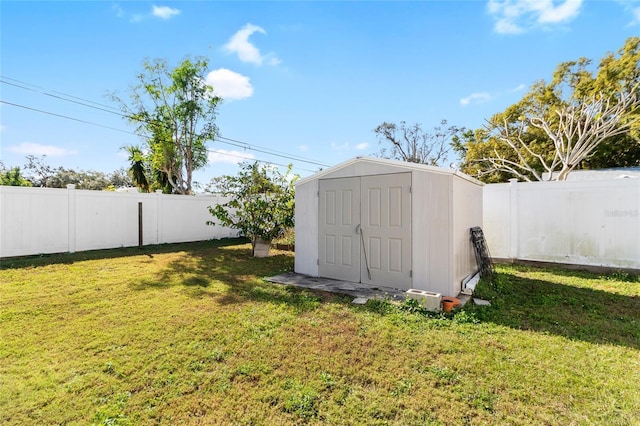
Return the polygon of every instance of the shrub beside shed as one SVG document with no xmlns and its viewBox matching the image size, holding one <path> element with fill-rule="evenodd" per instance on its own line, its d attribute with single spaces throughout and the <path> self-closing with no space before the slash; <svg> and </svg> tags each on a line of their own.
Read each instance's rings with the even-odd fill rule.
<svg viewBox="0 0 640 426">
<path fill-rule="evenodd" d="M 462 281 L 475 274 L 477 268 L 469 231 L 472 226 L 482 226 L 482 183 L 459 172 L 442 168 L 384 159 L 357 157 L 296 182 L 295 239 L 295 272 L 307 275 L 402 289 L 417 289 L 449 295 L 456 295 L 462 290 Z"/>
</svg>

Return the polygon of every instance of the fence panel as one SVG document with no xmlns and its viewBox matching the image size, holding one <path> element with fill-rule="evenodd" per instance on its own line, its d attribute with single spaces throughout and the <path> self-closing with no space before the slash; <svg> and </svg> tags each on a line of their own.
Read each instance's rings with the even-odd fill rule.
<svg viewBox="0 0 640 426">
<path fill-rule="evenodd" d="M 66 189 L 11 187 L 0 186 L 0 257 L 5 257 L 137 246 L 139 237 L 138 214 L 138 204 L 142 202 L 142 233 L 144 245 L 153 244 L 198 241 L 238 236 L 237 230 L 225 227 L 205 225 L 207 220 L 213 220 L 206 207 L 225 202 L 228 198 L 213 196 L 184 196 L 159 194 L 121 193 Z"/>
<path fill-rule="evenodd" d="M 0 187 L 0 257 L 7 256 L 18 256 L 42 253 L 66 252 L 69 244 L 69 222 L 68 218 L 69 206 L 69 198 L 66 190 L 40 188 Z M 33 251 L 33 247 L 38 247 L 37 252 Z"/>
<path fill-rule="evenodd" d="M 520 183 L 486 185 L 484 193 L 484 227 L 490 249 L 493 257 L 585 265 L 640 269 L 640 179 L 614 179 L 610 180 Z"/>
<path fill-rule="evenodd" d="M 227 202 L 231 198 L 227 197 L 207 196 L 186 197 L 179 195 L 167 195 L 162 198 L 161 215 L 162 219 L 161 230 L 161 241 L 166 242 L 182 242 L 225 238 L 238 236 L 237 230 L 218 225 L 212 226 L 203 225 L 208 221 L 219 222 L 209 212 L 207 207 Z M 182 222 L 180 226 L 175 225 Z"/>
</svg>

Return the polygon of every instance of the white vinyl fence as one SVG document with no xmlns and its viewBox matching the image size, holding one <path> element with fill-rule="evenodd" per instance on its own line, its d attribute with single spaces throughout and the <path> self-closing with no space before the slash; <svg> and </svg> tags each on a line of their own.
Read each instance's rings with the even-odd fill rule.
<svg viewBox="0 0 640 426">
<path fill-rule="evenodd" d="M 238 231 L 226 227 L 206 225 L 206 220 L 215 220 L 208 212 L 208 206 L 226 202 L 227 197 L 128 193 L 66 189 L 15 187 L 0 186 L 0 257 L 8 257 L 48 253 L 69 252 L 135 246 L 139 243 L 139 219 L 142 224 L 142 245 L 209 240 L 238 236 Z"/>
<path fill-rule="evenodd" d="M 503 184 L 492 184 L 484 186 L 484 233 L 493 258 L 526 260 L 619 268 L 640 269 L 640 179 L 612 179 L 606 180 L 524 183 L 513 181 Z"/>
</svg>

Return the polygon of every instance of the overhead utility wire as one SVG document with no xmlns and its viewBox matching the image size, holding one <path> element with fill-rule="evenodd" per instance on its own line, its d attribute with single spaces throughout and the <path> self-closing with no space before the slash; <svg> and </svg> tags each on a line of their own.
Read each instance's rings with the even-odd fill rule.
<svg viewBox="0 0 640 426">
<path fill-rule="evenodd" d="M 46 114 L 75 121 L 96 126 L 116 131 L 135 135 L 135 133 L 105 125 L 76 118 L 64 115 L 38 109 L 14 103 L 6 101 L 0 99 L 0 103 L 2 103 L 13 106 Z"/>
<path fill-rule="evenodd" d="M 14 81 L 21 84 L 31 86 L 42 90 L 37 90 L 14 83 L 0 80 L 1 83 L 7 84 L 27 90 L 37 92 L 55 98 L 113 114 L 128 119 L 132 118 L 124 114 L 118 109 L 89 100 L 48 89 L 19 80 L 0 75 L 0 78 Z M 221 136 L 219 136 L 215 139 L 227 144 L 268 154 L 279 156 L 293 160 L 299 161 L 324 167 L 331 167 L 327 164 L 318 162 L 302 157 L 293 156 L 287 153 L 238 140 Z M 85 102 L 74 101 L 73 99 L 78 99 Z M 101 106 L 100 107 L 87 104 L 88 103 Z M 66 97 L 52 94 L 57 93 Z M 49 93 L 44 90 L 49 90 L 53 93 Z M 64 97 L 73 98 L 68 100 Z"/>
<path fill-rule="evenodd" d="M 21 88 L 27 90 L 31 91 L 62 100 L 95 109 L 124 117 L 124 115 L 119 112 L 100 107 L 81 102 L 71 99 L 67 99 L 61 96 L 56 95 L 49 93 L 37 90 L 17 84 L 5 81 L 0 80 L 0 82 L 6 84 Z"/>
<path fill-rule="evenodd" d="M 215 139 L 220 140 L 224 140 L 221 142 L 231 145 L 248 149 L 253 150 L 257 152 L 266 153 L 272 155 L 278 155 L 290 159 L 320 166 L 325 167 L 330 167 L 329 165 L 309 160 L 305 160 L 281 153 L 274 151 L 270 152 L 256 148 L 252 145 L 243 142 L 237 141 L 238 143 L 234 143 L 236 141 L 232 139 L 220 136 Z M 234 142 L 228 142 L 232 140 Z"/>
<path fill-rule="evenodd" d="M 240 155 L 229 153 L 216 151 L 211 149 L 207 150 L 211 153 L 213 153 L 238 158 L 246 160 L 257 161 L 261 163 L 269 164 L 284 167 L 288 167 L 288 165 L 274 162 L 272 161 L 262 160 L 248 157 L 244 157 Z M 317 170 L 311 170 L 298 167 L 294 169 L 308 172 L 313 173 L 317 172 Z"/>
<path fill-rule="evenodd" d="M 138 136 L 136 133 L 121 129 L 116 128 L 109 126 L 64 115 L 38 109 L 14 103 L 6 101 L 0 99 L 0 103 L 1 103 L 17 107 L 33 111 L 66 119 L 100 127 L 120 132 Z M 287 167 L 287 165 L 285 165 L 266 160 L 253 159 L 230 153 L 226 153 L 209 149 L 208 151 L 214 153 L 236 157 L 242 159 L 254 160 L 262 163 L 273 164 L 278 166 Z M 296 166 L 295 169 L 310 172 L 316 172 L 313 170 L 304 169 Z"/>
<path fill-rule="evenodd" d="M 2 100 L 0 100 L 1 103 L 37 112 L 71 120 L 112 130 L 124 133 L 138 136 L 138 134 L 129 131 L 108 126 L 93 122 L 72 117 L 26 106 Z M 267 151 L 256 149 L 251 147 L 223 141 L 219 142 L 235 146 L 245 148 L 270 155 L 276 155 Z M 310 161 L 306 161 L 293 157 L 282 155 L 280 156 L 297 161 L 306 162 L 322 166 L 322 164 Z M 219 137 L 214 140 L 214 142 L 219 139 L 228 139 L 226 138 Z M 298 169 L 306 171 L 311 171 L 304 169 L 298 167 Z M 210 151 L 221 153 L 218 151 L 212 150 Z M 244 158 L 246 157 L 236 156 L 239 158 Z M 280 165 L 275 163 L 271 162 L 273 164 Z M 146 135 L 144 136 L 148 137 L 150 136 Z M 264 162 L 268 162 L 265 159 Z"/>
<path fill-rule="evenodd" d="M 62 92 L 40 86 L 9 77 L 0 74 L 0 78 L 8 80 L 25 85 L 30 86 L 39 90 L 28 88 L 23 87 L 16 84 L 13 85 L 24 88 L 28 90 L 34 91 L 53 96 L 45 91 L 64 96 L 64 97 L 74 99 L 99 106 L 100 107 L 110 109 L 120 113 L 119 109 L 109 105 L 104 104 L 87 99 L 79 97 Z M 61 99 L 70 101 L 70 99 L 59 98 Z M 8 82 L 4 82 L 7 84 L 13 84 Z"/>
</svg>

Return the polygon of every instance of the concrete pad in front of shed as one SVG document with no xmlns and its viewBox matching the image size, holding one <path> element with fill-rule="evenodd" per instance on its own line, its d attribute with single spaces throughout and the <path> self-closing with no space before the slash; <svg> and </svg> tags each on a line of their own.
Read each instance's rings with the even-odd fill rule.
<svg viewBox="0 0 640 426">
<path fill-rule="evenodd" d="M 491 303 L 487 300 L 485 300 L 477 298 L 473 298 L 473 301 L 475 305 L 482 306 L 491 306 Z"/>
<path fill-rule="evenodd" d="M 311 289 L 347 295 L 357 298 L 372 299 L 388 299 L 402 301 L 406 298 L 404 290 L 380 286 L 379 285 L 373 286 L 367 284 L 344 281 L 318 277 L 313 277 L 292 272 L 288 272 L 280 275 L 267 278 L 267 281 L 285 285 L 289 285 Z"/>
</svg>

